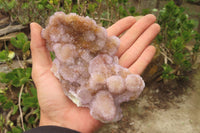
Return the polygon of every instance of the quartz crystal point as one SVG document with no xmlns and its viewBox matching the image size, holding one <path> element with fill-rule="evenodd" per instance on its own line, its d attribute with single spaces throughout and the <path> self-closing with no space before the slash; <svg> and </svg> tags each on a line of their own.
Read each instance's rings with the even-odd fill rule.
<svg viewBox="0 0 200 133">
<path fill-rule="evenodd" d="M 105 123 L 119 121 L 122 117 L 122 113 L 119 105 L 123 102 L 127 102 L 131 99 L 135 99 L 139 96 L 142 91 L 144 87 L 144 82 L 140 76 L 135 74 L 130 73 L 128 69 L 121 67 L 118 63 L 118 59 L 115 55 L 117 51 L 118 47 L 120 43 L 119 39 L 115 36 L 108 37 L 106 29 L 97 25 L 96 22 L 88 17 L 79 16 L 74 13 L 66 14 L 62 12 L 57 12 L 52 16 L 50 17 L 49 22 L 47 26 L 42 32 L 42 36 L 46 41 L 47 48 L 51 51 L 55 52 L 55 58 L 53 62 L 52 71 L 56 77 L 60 80 L 65 93 L 77 106 L 86 107 L 90 108 L 90 113 L 94 118 L 99 120 Z"/>
</svg>

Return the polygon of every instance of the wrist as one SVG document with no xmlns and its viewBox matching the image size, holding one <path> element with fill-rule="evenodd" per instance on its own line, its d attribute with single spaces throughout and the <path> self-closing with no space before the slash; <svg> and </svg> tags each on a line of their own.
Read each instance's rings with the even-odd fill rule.
<svg viewBox="0 0 200 133">
<path fill-rule="evenodd" d="M 52 120 L 44 115 L 45 114 L 41 113 L 39 126 L 46 126 L 50 125 L 55 126 L 63 127 L 65 126 L 61 124 L 61 123 L 54 120 Z"/>
<path fill-rule="evenodd" d="M 96 130 L 102 126 L 100 125 L 102 125 L 100 121 L 96 122 L 98 123 L 94 122 L 82 123 L 82 121 L 80 125 L 80 122 L 69 119 L 65 118 L 58 118 L 58 116 L 50 117 L 41 112 L 41 114 L 39 126 L 56 126 L 70 129 L 83 133 L 92 133 Z M 89 125 L 87 124 L 90 123 Z M 54 119 L 51 119 L 52 118 Z M 94 124 L 95 123 L 97 124 Z"/>
</svg>

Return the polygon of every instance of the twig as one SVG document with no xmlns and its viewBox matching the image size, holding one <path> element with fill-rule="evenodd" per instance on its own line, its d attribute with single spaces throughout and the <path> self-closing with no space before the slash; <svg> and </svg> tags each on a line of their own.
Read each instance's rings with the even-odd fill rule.
<svg viewBox="0 0 200 133">
<path fill-rule="evenodd" d="M 167 64 L 169 64 L 166 62 L 171 61 L 169 62 L 173 63 L 173 61 L 169 56 L 168 58 L 167 53 L 170 53 L 167 48 L 164 48 L 166 47 L 162 44 L 161 43 L 160 50 L 161 48 L 160 52 L 164 57 L 164 63 Z M 163 46 L 162 47 L 162 45 L 163 45 Z"/>
<path fill-rule="evenodd" d="M 19 111 L 20 113 L 21 123 L 23 131 L 25 131 L 24 127 L 23 116 L 22 110 L 21 107 L 21 97 L 24 87 L 24 83 L 21 87 L 18 100 Z"/>
<path fill-rule="evenodd" d="M 19 59 L 18 55 L 17 58 L 19 64 L 21 68 L 25 68 L 24 67 Z"/>
<path fill-rule="evenodd" d="M 96 17 L 93 19 L 98 20 L 98 19 L 101 20 L 111 22 L 113 23 L 114 22 L 110 19 L 104 18 L 100 18 L 100 19 Z"/>
<path fill-rule="evenodd" d="M 28 124 L 28 118 L 32 115 L 33 115 L 35 110 L 32 108 L 31 107 L 31 111 L 27 114 L 26 113 L 25 120 Z M 36 117 L 34 121 L 33 128 L 35 128 L 38 120 L 39 120 L 39 118 L 37 114 Z"/>
<path fill-rule="evenodd" d="M 39 121 L 39 116 L 37 114 L 34 122 L 37 123 L 35 122 Z M 33 127 L 36 128 L 36 124 L 34 124 Z"/>
<path fill-rule="evenodd" d="M 7 133 L 7 129 L 6 130 L 5 128 L 4 133 Z"/>
<path fill-rule="evenodd" d="M 35 110 L 34 111 L 32 107 L 31 110 L 27 115 L 26 113 L 25 120 L 28 124 L 28 119 L 30 116 L 31 115 L 32 115 Z"/>
<path fill-rule="evenodd" d="M 20 127 L 21 127 L 21 117 L 22 116 L 18 115 L 17 120 L 17 126 Z M 23 115 L 24 117 L 27 111 L 25 111 L 24 113 L 23 111 Z"/>
<path fill-rule="evenodd" d="M 12 26 L 10 25 L 2 29 L 0 29 L 0 36 L 6 35 L 6 34 L 14 32 L 19 31 L 25 28 L 26 28 L 26 26 L 20 25 L 14 25 Z"/>
<path fill-rule="evenodd" d="M 12 107 L 11 109 L 8 113 L 6 117 L 6 126 L 10 124 L 9 121 L 10 123 L 10 116 L 12 115 L 13 109 Z"/>
<path fill-rule="evenodd" d="M 110 18 L 109 17 L 109 12 L 110 14 L 109 9 L 111 7 L 107 6 L 107 17 L 108 21 Z M 109 5 L 109 1 L 107 0 L 106 3 L 108 5 Z"/>
<path fill-rule="evenodd" d="M 77 0 L 77 4 L 79 8 L 80 6 L 80 0 Z"/>
<path fill-rule="evenodd" d="M 25 61 L 27 62 L 25 63 L 32 64 L 32 59 L 31 58 Z"/>
<path fill-rule="evenodd" d="M 11 84 L 9 82 L 8 87 L 8 89 L 11 94 L 12 99 L 14 96 L 14 94 L 11 88 Z"/>
<path fill-rule="evenodd" d="M 165 64 L 168 64 L 167 61 L 168 63 L 168 59 L 172 64 L 173 62 L 173 60 L 167 56 L 164 52 L 160 51 L 160 52 L 165 58 Z"/>
<path fill-rule="evenodd" d="M 20 127 L 21 127 L 20 119 L 20 115 L 18 115 L 17 120 L 17 126 Z"/>
</svg>

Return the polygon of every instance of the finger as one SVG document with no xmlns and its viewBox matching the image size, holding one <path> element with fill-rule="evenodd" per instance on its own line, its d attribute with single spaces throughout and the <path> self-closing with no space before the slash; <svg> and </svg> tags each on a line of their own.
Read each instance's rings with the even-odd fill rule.
<svg viewBox="0 0 200 133">
<path fill-rule="evenodd" d="M 122 64 L 123 67 L 128 67 L 135 62 L 140 55 L 141 55 L 144 50 L 151 42 L 156 36 L 159 32 L 160 30 L 160 26 L 157 24 L 152 24 L 136 41 L 123 55 L 119 58 L 119 63 Z"/>
<path fill-rule="evenodd" d="M 131 47 L 131 46 L 144 31 L 151 25 L 156 21 L 156 17 L 154 15 L 150 14 L 145 16 L 139 20 L 120 38 L 121 43 L 119 47 L 119 49 L 117 53 L 117 56 L 120 57 L 127 49 Z"/>
<path fill-rule="evenodd" d="M 32 23 L 30 24 L 31 30 L 31 48 L 32 56 L 33 68 L 37 67 L 38 68 L 36 69 L 41 71 L 45 69 L 46 68 L 50 67 L 51 63 L 51 61 L 49 53 L 46 47 L 45 41 L 41 36 L 42 27 L 38 24 L 36 23 Z"/>
<path fill-rule="evenodd" d="M 148 46 L 144 51 L 141 56 L 140 56 L 136 62 L 129 67 L 130 72 L 134 73 L 135 74 L 142 74 L 142 73 L 151 61 L 156 52 L 156 48 L 153 46 Z"/>
<path fill-rule="evenodd" d="M 109 36 L 118 36 L 125 31 L 131 27 L 136 21 L 137 20 L 133 17 L 131 16 L 127 16 L 129 17 L 126 17 L 118 21 L 107 29 L 108 35 Z"/>
</svg>

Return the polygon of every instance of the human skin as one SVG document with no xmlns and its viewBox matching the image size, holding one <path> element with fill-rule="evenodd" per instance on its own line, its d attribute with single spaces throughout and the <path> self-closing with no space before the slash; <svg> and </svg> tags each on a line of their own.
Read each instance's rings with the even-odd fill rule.
<svg viewBox="0 0 200 133">
<path fill-rule="evenodd" d="M 64 94 L 59 81 L 50 70 L 52 66 L 52 61 L 49 52 L 46 47 L 45 40 L 41 36 L 41 32 L 42 28 L 39 24 L 35 23 L 31 23 L 31 42 L 32 64 L 33 62 L 32 71 L 32 77 L 37 89 L 38 100 L 39 102 L 41 115 L 40 122 L 40 126 L 52 125 L 57 126 L 69 128 L 84 133 L 90 133 L 98 129 L 102 124 L 100 121 L 94 119 L 90 114 L 88 108 L 78 107 Z M 108 36 L 119 36 L 123 34 L 120 38 L 120 44 L 119 49 L 117 53 L 119 60 L 120 65 L 124 67 L 129 68 L 130 72 L 137 74 L 141 74 L 150 62 L 155 54 L 156 50 L 154 46 L 149 45 L 159 32 L 161 27 L 155 23 L 156 17 L 150 14 L 143 17 L 137 21 L 134 17 L 130 16 L 122 19 L 117 22 L 107 29 Z"/>
</svg>

